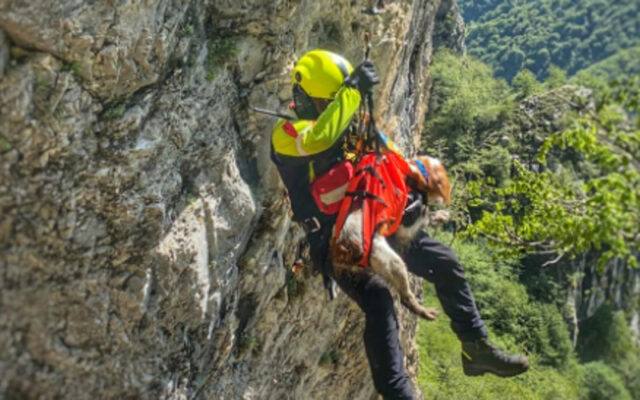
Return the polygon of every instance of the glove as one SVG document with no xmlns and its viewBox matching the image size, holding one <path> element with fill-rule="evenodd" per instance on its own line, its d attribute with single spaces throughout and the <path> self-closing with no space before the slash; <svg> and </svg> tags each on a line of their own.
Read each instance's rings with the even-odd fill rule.
<svg viewBox="0 0 640 400">
<path fill-rule="evenodd" d="M 351 74 L 345 79 L 345 85 L 357 89 L 361 94 L 370 93 L 372 87 L 380 82 L 380 80 L 371 61 L 367 60 L 358 65 Z"/>
</svg>

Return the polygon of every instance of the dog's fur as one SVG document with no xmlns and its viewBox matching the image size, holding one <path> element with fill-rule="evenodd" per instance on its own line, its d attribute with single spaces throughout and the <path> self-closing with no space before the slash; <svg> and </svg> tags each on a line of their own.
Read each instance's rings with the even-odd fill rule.
<svg viewBox="0 0 640 400">
<path fill-rule="evenodd" d="M 428 320 L 434 320 L 438 313 L 436 309 L 423 307 L 418 301 L 410 289 L 408 272 L 405 264 L 401 257 L 393 250 L 385 238 L 379 232 L 385 227 L 376 227 L 376 232 L 371 242 L 370 263 L 370 268 L 363 268 L 357 265 L 358 260 L 362 258 L 363 252 L 362 223 L 362 200 L 354 202 L 342 228 L 339 239 L 335 240 L 335 232 L 331 240 L 330 253 L 336 275 L 345 273 L 358 274 L 373 272 L 381 277 L 400 294 L 402 304 L 414 313 Z M 450 204 L 451 187 L 445 170 L 440 161 L 434 158 L 423 156 L 417 157 L 423 164 L 430 178 L 426 181 L 413 161 L 410 162 L 411 172 L 407 178 L 409 185 L 427 197 L 430 204 Z M 422 206 L 422 216 L 410 227 L 400 226 L 395 234 L 396 240 L 400 246 L 407 246 L 415 235 L 424 227 L 428 220 L 425 206 Z"/>
</svg>

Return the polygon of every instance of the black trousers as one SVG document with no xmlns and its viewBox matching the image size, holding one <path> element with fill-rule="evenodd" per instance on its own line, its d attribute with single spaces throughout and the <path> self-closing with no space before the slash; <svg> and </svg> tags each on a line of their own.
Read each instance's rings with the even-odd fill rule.
<svg viewBox="0 0 640 400">
<path fill-rule="evenodd" d="M 404 367 L 404 356 L 398 338 L 398 325 L 393 305 L 392 297 L 385 282 L 377 276 L 366 275 L 356 278 L 347 275 L 335 278 L 332 270 L 325 271 L 334 278 L 341 289 L 360 306 L 365 315 L 364 343 L 375 387 L 385 399 L 403 400 L 414 399 L 408 377 Z M 476 307 L 472 292 L 464 275 L 464 271 L 453 251 L 443 244 L 423 233 L 419 233 L 402 255 L 410 271 L 434 284 L 437 296 L 446 314 L 450 317 L 452 329 L 461 341 L 468 341 L 487 336 L 486 329 Z M 328 252 L 325 246 L 315 246 L 311 246 L 313 262 L 321 260 Z M 393 237 L 389 240 L 393 247 Z"/>
</svg>

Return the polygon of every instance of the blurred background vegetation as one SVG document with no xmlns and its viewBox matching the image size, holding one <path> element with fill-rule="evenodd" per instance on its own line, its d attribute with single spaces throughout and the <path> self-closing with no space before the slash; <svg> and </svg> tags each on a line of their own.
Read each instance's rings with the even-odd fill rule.
<svg viewBox="0 0 640 400">
<path fill-rule="evenodd" d="M 467 25 L 467 56 L 439 49 L 432 62 L 432 89 L 421 151 L 442 158 L 454 182 L 453 221 L 443 227 L 433 228 L 431 233 L 454 249 L 460 257 L 493 340 L 509 350 L 526 354 L 533 364 L 528 374 L 506 380 L 491 376 L 468 378 L 462 374 L 459 344 L 444 313 L 435 323 L 421 322 L 418 333 L 421 365 L 419 380 L 425 399 L 640 399 L 640 351 L 637 328 L 640 309 L 637 262 L 640 251 L 640 50 L 640 1 L 632 0 L 615 1 L 513 0 L 458 1 Z M 426 304 L 439 307 L 432 287 L 426 284 Z"/>
<path fill-rule="evenodd" d="M 640 3 L 636 0 L 578 0 L 459 0 L 459 4 L 468 29 L 466 40 L 470 55 L 485 62 L 494 68 L 498 77 L 503 77 L 510 81 L 521 69 L 530 69 L 538 79 L 546 79 L 551 65 L 555 65 L 565 70 L 571 75 L 625 49 L 640 45 Z"/>
</svg>

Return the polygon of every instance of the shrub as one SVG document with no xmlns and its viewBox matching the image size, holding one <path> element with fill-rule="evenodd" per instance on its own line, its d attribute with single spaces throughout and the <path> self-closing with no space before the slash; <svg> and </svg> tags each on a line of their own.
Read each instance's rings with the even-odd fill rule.
<svg viewBox="0 0 640 400">
<path fill-rule="evenodd" d="M 477 400 L 492 399 L 555 399 L 559 400 L 578 399 L 579 368 L 571 368 L 573 358 L 571 344 L 560 314 L 554 306 L 530 301 L 523 286 L 515 281 L 513 268 L 515 260 L 498 261 L 493 259 L 491 251 L 481 242 L 465 242 L 459 241 L 452 245 L 465 269 L 482 316 L 491 332 L 491 340 L 510 351 L 528 354 L 532 366 L 529 372 L 513 379 L 502 379 L 489 375 L 471 378 L 463 375 L 460 357 L 460 344 L 449 326 L 449 319 L 443 313 L 436 322 L 421 322 L 417 334 L 417 340 L 420 351 L 420 365 L 419 384 L 426 398 L 444 398 Z M 426 287 L 426 303 L 430 306 L 440 306 L 435 294 Z M 435 236 L 445 243 L 451 243 L 452 235 L 440 233 Z M 561 370 L 546 365 L 563 366 Z"/>
<path fill-rule="evenodd" d="M 583 365 L 583 379 L 582 381 L 584 393 L 582 397 L 587 400 L 630 400 L 632 399 L 629 393 L 625 388 L 620 376 L 615 373 L 611 368 L 602 362 L 593 362 Z"/>
<path fill-rule="evenodd" d="M 542 91 L 542 86 L 537 80 L 534 74 L 530 71 L 526 69 L 523 69 L 513 78 L 512 85 L 514 89 L 518 94 L 518 98 L 525 98 Z"/>
<path fill-rule="evenodd" d="M 595 314 L 581 324 L 581 332 L 578 343 L 578 349 L 581 359 L 585 361 L 600 360 L 617 373 L 627 388 L 636 398 L 640 398 L 640 356 L 637 346 L 633 343 L 632 334 L 623 311 L 617 311 L 610 305 L 606 305 L 599 308 Z"/>
</svg>

